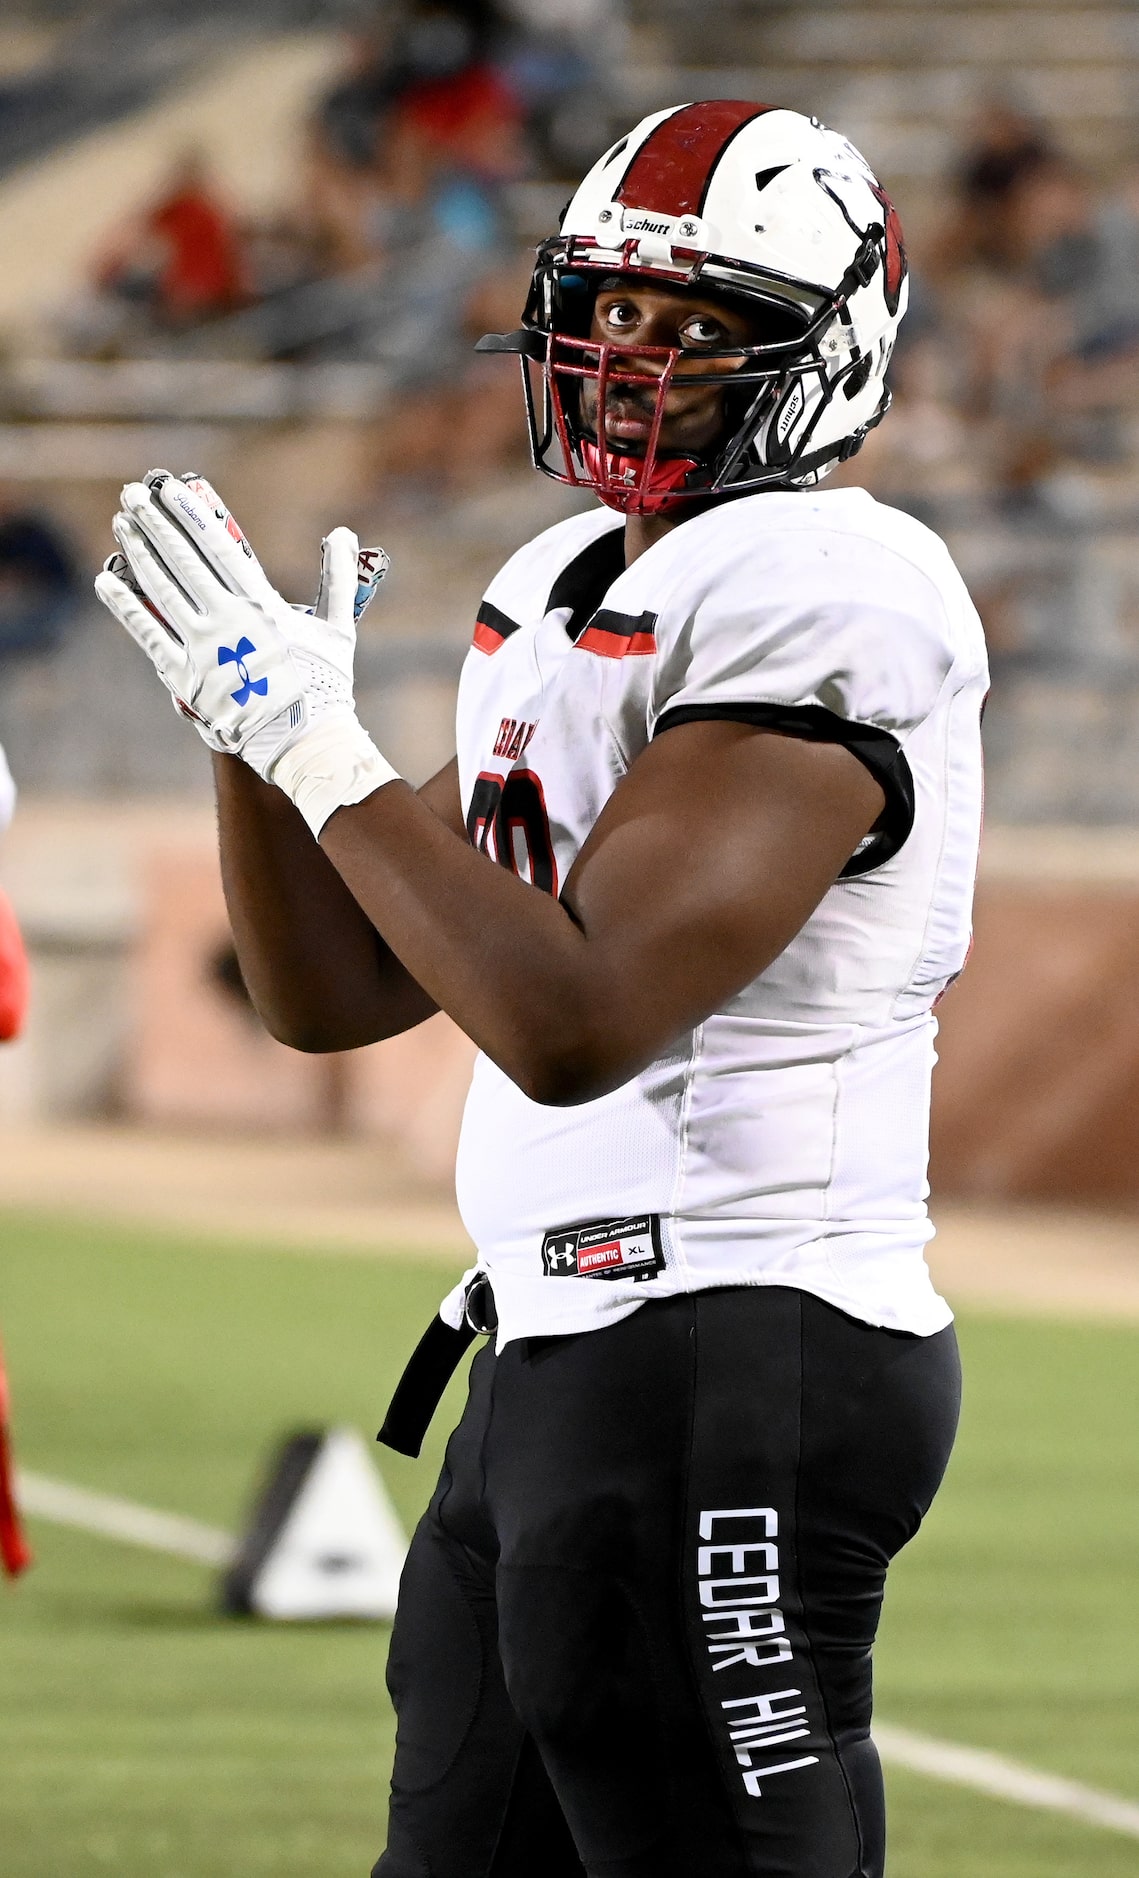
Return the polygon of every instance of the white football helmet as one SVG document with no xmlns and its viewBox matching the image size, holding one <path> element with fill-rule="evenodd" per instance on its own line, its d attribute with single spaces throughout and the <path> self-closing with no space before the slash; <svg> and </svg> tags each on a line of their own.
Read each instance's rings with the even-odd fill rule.
<svg viewBox="0 0 1139 1878">
<path fill-rule="evenodd" d="M 540 246 L 522 327 L 514 334 L 485 336 L 478 349 L 520 353 L 535 466 L 561 481 L 594 489 L 604 502 L 624 512 L 663 512 L 690 503 L 767 488 L 809 486 L 854 453 L 890 406 L 885 374 L 908 295 L 906 256 L 898 214 L 859 152 L 841 135 L 793 111 L 740 101 L 721 100 L 674 107 L 646 118 L 591 168 L 565 211 L 560 233 Z M 700 382 L 724 385 L 724 426 L 714 445 L 698 455 L 669 454 L 657 447 L 668 392 L 682 351 L 604 343 L 589 337 L 594 300 L 600 283 L 618 275 L 714 294 L 764 310 L 771 340 L 722 353 L 724 371 Z M 607 388 L 657 378 L 656 415 L 643 454 L 626 454 L 603 447 Z M 585 378 L 597 383 L 597 409 L 591 424 L 583 421 L 580 388 Z"/>
</svg>

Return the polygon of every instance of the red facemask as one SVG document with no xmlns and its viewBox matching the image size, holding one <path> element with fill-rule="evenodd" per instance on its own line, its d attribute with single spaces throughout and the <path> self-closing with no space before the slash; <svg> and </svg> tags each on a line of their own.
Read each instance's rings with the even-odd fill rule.
<svg viewBox="0 0 1139 1878">
<path fill-rule="evenodd" d="M 681 352 L 676 348 L 623 346 L 559 335 L 554 339 L 546 369 L 551 412 L 569 474 L 563 480 L 593 488 L 603 503 L 625 514 L 659 514 L 683 508 L 691 475 L 701 467 L 698 459 L 688 456 L 661 456 L 658 449 L 666 402 Z M 605 436 L 608 395 L 612 386 L 633 385 L 643 391 L 647 383 L 653 385 L 655 397 L 651 427 L 642 456 L 602 447 L 597 439 Z M 574 470 L 574 448 L 566 412 L 564 380 L 596 382 L 597 402 L 594 437 L 579 436 L 577 448 L 585 475 Z M 641 359 L 662 363 L 659 376 L 633 369 Z"/>
</svg>

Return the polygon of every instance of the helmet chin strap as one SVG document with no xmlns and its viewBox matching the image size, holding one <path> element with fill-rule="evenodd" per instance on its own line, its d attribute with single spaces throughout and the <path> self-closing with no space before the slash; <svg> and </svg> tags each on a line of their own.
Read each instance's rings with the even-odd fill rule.
<svg viewBox="0 0 1139 1878">
<path fill-rule="evenodd" d="M 683 510 L 687 505 L 676 497 L 685 491 L 688 477 L 701 466 L 696 458 L 672 457 L 654 460 L 645 477 L 645 458 L 607 450 L 603 453 L 594 439 L 582 438 L 579 446 L 583 462 L 600 499 L 606 505 L 624 514 L 657 514 Z"/>
</svg>

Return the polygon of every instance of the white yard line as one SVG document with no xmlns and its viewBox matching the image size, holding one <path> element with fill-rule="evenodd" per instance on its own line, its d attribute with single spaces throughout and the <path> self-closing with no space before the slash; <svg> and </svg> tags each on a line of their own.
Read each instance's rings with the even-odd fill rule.
<svg viewBox="0 0 1139 1878">
<path fill-rule="evenodd" d="M 1057 1813 L 1139 1839 L 1139 1805 L 991 1753 L 926 1736 L 885 1723 L 875 1724 L 874 1739 L 884 1762 L 939 1781 L 964 1786 L 1002 1800 Z M 228 1565 L 234 1552 L 234 1539 L 225 1532 L 181 1516 L 158 1512 L 122 1499 L 77 1487 L 22 1470 L 16 1478 L 21 1507 L 30 1515 L 216 1567 Z"/>
<path fill-rule="evenodd" d="M 1030 1767 L 988 1752 L 928 1737 L 886 1724 L 875 1724 L 874 1739 L 884 1762 L 944 1782 L 965 1786 L 1000 1799 L 1039 1809 L 1053 1811 L 1139 1839 L 1139 1804 Z"/>
<path fill-rule="evenodd" d="M 23 1469 L 17 1473 L 17 1492 L 22 1511 L 58 1524 L 76 1527 L 115 1540 L 172 1554 L 216 1567 L 227 1566 L 234 1555 L 234 1540 L 228 1533 L 182 1516 L 158 1512 L 126 1500 L 76 1487 Z"/>
</svg>

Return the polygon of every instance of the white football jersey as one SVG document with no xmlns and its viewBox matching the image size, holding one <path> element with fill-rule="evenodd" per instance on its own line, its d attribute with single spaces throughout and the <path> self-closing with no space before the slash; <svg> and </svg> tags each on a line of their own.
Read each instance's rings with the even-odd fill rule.
<svg viewBox="0 0 1139 1878">
<path fill-rule="evenodd" d="M 886 810 L 798 935 L 758 978 L 629 1082 L 603 1098 L 565 1109 L 534 1104 L 484 1055 L 476 1061 L 456 1168 L 460 1210 L 495 1290 L 501 1344 L 520 1336 L 581 1331 L 626 1315 L 653 1297 L 734 1285 L 797 1285 L 868 1323 L 929 1335 L 951 1319 L 926 1270 L 928 1114 L 936 1025 L 932 1005 L 966 960 L 982 807 L 980 712 L 988 681 L 981 624 L 945 547 L 927 528 L 856 489 L 802 493 L 769 492 L 721 505 L 678 526 L 624 569 L 622 518 L 603 508 L 560 523 L 517 552 L 488 587 L 461 680 L 457 714 L 460 790 L 471 841 L 537 888 L 556 895 L 611 794 L 652 738 L 687 720 L 724 717 L 847 744 L 883 784 Z M 448 1322 L 461 1318 L 462 1286 L 443 1305 Z"/>
</svg>

